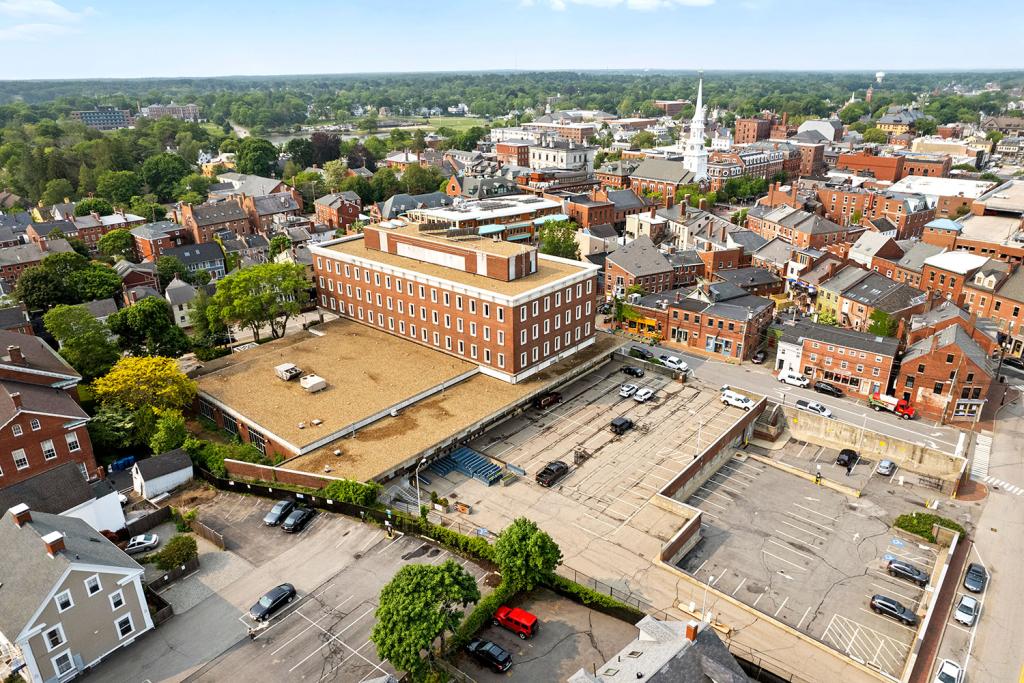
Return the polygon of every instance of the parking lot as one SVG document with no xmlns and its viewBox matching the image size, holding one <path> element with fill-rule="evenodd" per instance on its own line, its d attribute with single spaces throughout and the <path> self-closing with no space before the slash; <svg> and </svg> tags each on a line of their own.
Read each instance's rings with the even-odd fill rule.
<svg viewBox="0 0 1024 683">
<path fill-rule="evenodd" d="M 925 543 L 906 540 L 890 531 L 891 512 L 871 498 L 850 499 L 837 492 L 740 455 L 725 465 L 686 502 L 704 510 L 703 539 L 679 564 L 680 568 L 710 586 L 888 675 L 899 679 L 917 630 L 869 610 L 871 595 L 884 594 L 917 612 L 932 594 L 912 583 L 889 576 L 885 568 L 890 559 L 906 559 L 930 575 L 937 559 L 937 549 Z M 706 610 L 715 611 L 713 593 Z"/>
<path fill-rule="evenodd" d="M 531 638 L 522 640 L 514 633 L 500 626 L 488 625 L 477 636 L 495 642 L 512 655 L 513 667 L 501 675 L 480 666 L 463 653 L 458 656 L 455 663 L 458 668 L 480 683 L 503 681 L 530 683 L 538 681 L 565 681 L 581 668 L 589 671 L 604 664 L 608 658 L 634 640 L 638 633 L 635 626 L 578 604 L 545 589 L 538 589 L 513 606 L 520 607 L 537 616 L 539 624 L 537 633 Z"/>
</svg>

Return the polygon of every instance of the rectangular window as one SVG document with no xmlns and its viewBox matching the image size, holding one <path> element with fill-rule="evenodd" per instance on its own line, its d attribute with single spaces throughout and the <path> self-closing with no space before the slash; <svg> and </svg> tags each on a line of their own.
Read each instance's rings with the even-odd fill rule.
<svg viewBox="0 0 1024 683">
<path fill-rule="evenodd" d="M 527 331 L 528 330 L 525 329 L 521 330 L 520 343 L 524 345 L 527 343 Z"/>
<path fill-rule="evenodd" d="M 475 322 L 470 322 L 469 331 L 470 329 L 470 336 L 475 337 L 476 337 L 477 333 L 477 323 Z M 461 320 L 460 318 L 460 322 L 461 324 Z"/>
<path fill-rule="evenodd" d="M 463 299 L 461 295 L 457 295 L 456 298 L 456 309 L 458 310 L 462 310 L 463 308 Z"/>
<path fill-rule="evenodd" d="M 483 329 L 483 338 L 485 341 L 489 341 L 491 337 L 490 332 L 490 327 L 488 326 L 484 326 Z"/>
<path fill-rule="evenodd" d="M 249 440 L 250 444 L 258 450 L 261 454 L 266 455 L 266 439 L 264 435 L 258 431 L 250 427 L 248 429 Z"/>
<path fill-rule="evenodd" d="M 18 437 L 22 435 L 23 431 L 21 425 L 17 424 L 12 425 L 12 430 L 13 436 Z"/>
<path fill-rule="evenodd" d="M 452 338 L 449 336 L 445 336 L 445 347 L 448 351 L 452 349 Z"/>
<path fill-rule="evenodd" d="M 943 382 L 936 382 L 934 383 L 933 392 L 935 394 L 941 394 L 943 390 Z"/>
<path fill-rule="evenodd" d="M 48 461 L 56 458 L 57 454 L 52 440 L 47 440 L 41 441 L 40 446 L 44 455 L 44 459 Z"/>
<path fill-rule="evenodd" d="M 39 420 L 37 419 L 32 419 L 30 423 L 30 428 L 31 426 L 32 431 L 37 431 L 41 429 L 41 424 Z"/>
<path fill-rule="evenodd" d="M 537 340 L 539 336 L 539 325 L 535 323 L 535 324 L 532 325 L 532 338 L 533 340 Z"/>
<path fill-rule="evenodd" d="M 503 353 L 499 353 L 497 357 L 499 367 L 504 368 L 505 362 L 505 358 Z"/>
<path fill-rule="evenodd" d="M 52 659 L 54 670 L 58 677 L 63 676 L 71 672 L 75 669 L 72 657 L 71 656 L 70 651 L 66 651 Z"/>
<path fill-rule="evenodd" d="M 486 348 L 484 350 L 484 360 L 487 364 L 491 362 L 491 353 L 490 349 Z"/>
<path fill-rule="evenodd" d="M 525 305 L 520 308 L 520 320 L 522 321 L 526 321 L 527 317 L 527 308 Z M 499 318 L 500 320 L 500 315 Z"/>
<path fill-rule="evenodd" d="M 470 354 L 471 358 L 476 359 L 478 354 L 478 348 L 476 344 L 472 344 L 470 347 Z"/>
<path fill-rule="evenodd" d="M 44 640 L 46 644 L 48 652 L 53 650 L 67 642 L 61 625 L 58 624 L 44 633 Z"/>
<path fill-rule="evenodd" d="M 112 610 L 116 610 L 122 607 L 125 603 L 123 593 L 120 589 L 108 596 L 111 606 Z"/>
<path fill-rule="evenodd" d="M 58 612 L 63 612 L 73 607 L 74 603 L 71 594 L 70 590 L 65 590 L 55 596 L 54 600 L 58 610 Z"/>
<path fill-rule="evenodd" d="M 16 469 L 20 471 L 29 467 L 29 463 L 24 449 L 17 449 L 12 452 L 12 457 L 14 461 Z"/>
<path fill-rule="evenodd" d="M 527 363 L 527 355 L 525 352 L 521 353 L 520 361 L 520 365 L 521 367 L 525 367 Z"/>
<path fill-rule="evenodd" d="M 87 578 L 84 582 L 88 595 L 91 596 L 99 592 L 102 588 L 102 586 L 98 575 L 94 575 Z"/>
<path fill-rule="evenodd" d="M 450 306 L 450 296 L 449 292 L 445 292 L 443 293 L 443 297 L 444 305 L 446 306 Z"/>
<path fill-rule="evenodd" d="M 546 312 L 550 310 L 550 305 L 551 303 L 550 296 L 545 296 L 544 299 L 544 311 Z"/>
<path fill-rule="evenodd" d="M 496 315 L 499 322 L 503 322 L 504 320 L 504 310 L 502 307 L 498 306 L 497 308 L 496 306 Z"/>
<path fill-rule="evenodd" d="M 440 345 L 440 336 L 438 332 L 433 332 L 433 345 L 438 346 Z"/>
<path fill-rule="evenodd" d="M 463 319 L 460 317 L 456 319 L 456 328 L 459 333 L 460 331 L 460 333 L 464 331 L 464 326 Z"/>
<path fill-rule="evenodd" d="M 475 314 L 477 308 L 475 299 L 470 299 L 468 303 L 469 305 L 469 310 L 471 314 Z"/>
<path fill-rule="evenodd" d="M 486 303 L 486 302 L 482 304 L 483 315 L 485 318 L 489 318 L 490 314 L 490 307 L 489 303 Z"/>
<path fill-rule="evenodd" d="M 451 316 L 447 314 L 445 314 L 444 319 L 444 326 L 446 329 L 451 327 Z"/>
<path fill-rule="evenodd" d="M 119 639 L 123 639 L 125 638 L 135 631 L 131 615 L 130 613 L 118 619 L 115 623 L 116 629 Z"/>
</svg>

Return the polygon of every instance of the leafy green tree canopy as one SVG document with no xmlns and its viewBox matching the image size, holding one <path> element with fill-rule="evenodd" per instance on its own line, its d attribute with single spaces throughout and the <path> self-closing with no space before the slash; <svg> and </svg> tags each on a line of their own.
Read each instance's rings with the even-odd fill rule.
<svg viewBox="0 0 1024 683">
<path fill-rule="evenodd" d="M 567 220 L 549 221 L 542 224 L 539 235 L 540 241 L 539 251 L 544 254 L 575 260 L 579 259 L 579 248 L 575 238 L 578 226 L 575 222 Z"/>
<path fill-rule="evenodd" d="M 235 158 L 235 162 L 238 172 L 263 176 L 269 176 L 275 172 L 278 155 L 276 147 L 268 140 L 256 137 L 247 137 L 239 143 Z"/>
<path fill-rule="evenodd" d="M 500 533 L 494 547 L 494 557 L 501 570 L 502 578 L 517 590 L 530 590 L 552 574 L 562 559 L 561 551 L 553 539 L 538 527 L 536 523 L 526 518 L 521 517 L 515 520 Z"/>
<path fill-rule="evenodd" d="M 114 209 L 110 202 L 105 199 L 99 198 L 88 198 L 77 202 L 73 213 L 77 217 L 85 216 L 91 213 L 95 213 L 101 216 L 108 216 L 114 213 Z"/>
<path fill-rule="evenodd" d="M 133 261 L 137 261 L 137 256 L 135 250 L 135 240 L 131 233 L 126 229 L 116 229 L 102 236 L 99 240 L 97 244 L 99 252 L 104 255 L 113 258 L 120 258 Z"/>
<path fill-rule="evenodd" d="M 266 263 L 249 267 L 231 274 L 218 282 L 216 292 L 211 298 L 207 313 L 211 318 L 228 325 L 237 325 L 251 328 L 255 340 L 260 340 L 261 327 L 269 325 L 272 339 L 283 336 L 288 320 L 299 313 L 301 304 L 311 286 L 303 266 L 291 263 Z"/>
<path fill-rule="evenodd" d="M 45 328 L 60 344 L 60 353 L 88 382 L 106 373 L 120 357 L 120 352 L 110 338 L 108 327 L 99 321 L 85 308 L 79 305 L 70 306 L 62 304 L 54 307 L 45 314 L 43 320 Z"/>
<path fill-rule="evenodd" d="M 142 166 L 142 175 L 151 192 L 161 201 L 168 201 L 174 198 L 176 184 L 191 172 L 191 165 L 178 155 L 165 152 L 148 157 Z"/>
</svg>

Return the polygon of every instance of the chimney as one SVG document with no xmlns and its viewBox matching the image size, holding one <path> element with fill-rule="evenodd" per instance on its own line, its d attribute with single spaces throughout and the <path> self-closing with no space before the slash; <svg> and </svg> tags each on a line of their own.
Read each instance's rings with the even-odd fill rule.
<svg viewBox="0 0 1024 683">
<path fill-rule="evenodd" d="M 708 211 L 708 203 L 707 199 L 702 197 L 699 201 L 698 208 L 703 211 Z"/>
<path fill-rule="evenodd" d="M 44 536 L 41 539 L 45 545 L 48 553 L 51 558 L 56 556 L 59 553 L 65 550 L 64 535 L 59 531 L 54 531 Z"/>
<path fill-rule="evenodd" d="M 24 364 L 25 360 L 19 345 L 9 345 L 7 348 L 10 362 L 21 365 Z"/>
<path fill-rule="evenodd" d="M 14 522 L 18 527 L 22 527 L 26 524 L 31 521 L 31 514 L 30 509 L 26 504 L 22 503 L 10 508 L 9 511 L 13 518 Z"/>
<path fill-rule="evenodd" d="M 20 409 L 22 406 L 22 398 L 20 392 L 14 392 L 9 395 L 16 409 Z"/>
<path fill-rule="evenodd" d="M 692 642 L 695 641 L 699 632 L 699 626 L 698 622 L 694 620 L 690 620 L 686 625 L 686 629 L 685 634 L 687 640 Z"/>
<path fill-rule="evenodd" d="M 683 201 L 685 206 L 690 206 L 690 201 L 691 195 L 689 194 L 684 194 Z"/>
<path fill-rule="evenodd" d="M 668 191 L 665 195 L 665 209 L 671 209 L 674 205 L 674 194 Z M 652 206 L 652 218 L 654 215 L 654 209 Z"/>
</svg>

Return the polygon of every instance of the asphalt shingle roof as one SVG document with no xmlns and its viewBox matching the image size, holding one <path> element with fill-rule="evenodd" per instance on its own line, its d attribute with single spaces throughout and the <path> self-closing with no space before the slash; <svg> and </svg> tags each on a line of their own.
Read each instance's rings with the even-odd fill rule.
<svg viewBox="0 0 1024 683">
<path fill-rule="evenodd" d="M 788 322 L 776 326 L 782 333 L 782 341 L 800 344 L 804 338 L 829 344 L 839 345 L 867 352 L 894 357 L 898 351 L 899 340 L 888 337 L 882 337 L 855 330 L 826 325 L 822 325 L 801 320 L 794 323 Z"/>
<path fill-rule="evenodd" d="M 606 261 L 616 265 L 634 276 L 645 276 L 668 272 L 673 270 L 668 261 L 647 236 L 641 236 L 609 254 Z"/>
<path fill-rule="evenodd" d="M 136 465 L 143 480 L 151 480 L 192 466 L 191 459 L 183 449 L 179 448 L 156 456 L 139 460 Z"/>
</svg>

